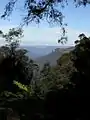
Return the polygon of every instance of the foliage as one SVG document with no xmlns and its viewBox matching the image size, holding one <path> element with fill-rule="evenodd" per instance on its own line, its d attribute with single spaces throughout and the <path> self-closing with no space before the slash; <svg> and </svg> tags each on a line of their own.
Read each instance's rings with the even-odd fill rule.
<svg viewBox="0 0 90 120">
<path fill-rule="evenodd" d="M 35 21 L 39 23 L 40 21 L 41 20 L 45 18 L 46 18 L 46 19 L 49 23 L 52 22 L 52 23 L 57 22 L 61 25 L 62 25 L 62 23 L 63 15 L 61 11 L 60 10 L 62 9 L 58 9 L 58 7 L 62 8 L 66 6 L 64 5 L 68 5 L 69 1 L 67 0 L 37 0 L 39 1 L 35 0 L 25 0 L 24 5 L 24 11 L 26 12 L 26 16 L 23 19 L 26 24 L 28 24 L 30 22 Z M 10 1 L 6 4 L 4 14 L 0 17 L 4 18 L 10 16 L 13 11 L 15 6 L 18 1 L 19 0 L 8 0 Z M 87 6 L 85 5 L 90 4 L 90 1 L 88 0 L 73 0 L 75 4 L 75 6 L 79 6 L 82 5 Z"/>
<path fill-rule="evenodd" d="M 17 111 L 19 115 L 21 120 L 23 119 L 27 120 L 31 119 L 31 120 L 35 119 L 36 120 L 38 119 L 43 120 L 52 119 L 50 120 L 57 119 L 57 117 L 62 120 L 65 119 L 75 119 L 75 120 L 79 119 L 83 120 L 89 117 L 89 112 L 86 108 L 89 104 L 89 100 L 90 94 L 89 96 L 90 86 L 89 88 L 90 82 L 90 37 L 86 37 L 83 33 L 79 35 L 79 40 L 78 40 L 74 43 L 76 43 L 75 47 L 72 51 L 68 53 L 64 53 L 57 61 L 57 66 L 53 67 L 48 63 L 44 64 L 43 69 L 39 71 L 39 65 L 35 64 L 33 60 L 29 59 L 26 55 L 27 51 L 25 50 L 19 49 L 17 46 L 14 50 L 14 54 L 12 56 L 10 46 L 4 46 L 0 48 L 0 79 L 0 83 L 1 87 L 4 87 L 1 92 L 0 96 L 1 100 L 0 101 L 0 105 L 7 108 L 10 108 Z M 12 87 L 12 89 L 5 89 L 5 88 L 8 84 L 8 88 Z M 15 89 L 15 93 L 13 90 L 14 84 L 17 89 Z M 15 63 L 13 67 L 11 63 Z M 85 110 L 84 108 L 83 106 L 85 106 Z M 2 36 L 2 31 L 1 34 Z M 83 100 L 86 99 L 85 101 Z"/>
<path fill-rule="evenodd" d="M 80 41 L 79 39 L 78 42 L 75 47 L 75 51 L 74 49 L 72 59 L 74 62 L 74 64 L 78 71 L 79 71 L 84 74 L 87 74 L 85 73 L 89 74 L 87 70 L 89 70 L 90 66 L 89 63 L 90 65 L 89 61 L 90 57 L 89 56 L 90 50 L 89 46 L 90 48 L 90 38 L 89 38 L 84 35 L 85 36 L 80 37 Z"/>
<path fill-rule="evenodd" d="M 20 28 L 11 28 L 13 29 L 9 29 L 8 33 L 4 34 L 1 30 L 0 33 L 0 37 L 4 38 L 7 43 L 6 46 L 11 47 L 9 48 L 13 49 L 11 48 L 16 49 L 19 45 L 20 40 L 23 36 L 23 30 Z"/>
<path fill-rule="evenodd" d="M 61 59 L 58 59 L 57 65 L 55 67 L 51 67 L 49 63 L 44 64 L 42 71 L 40 73 L 40 77 L 37 79 L 39 79 L 37 83 L 39 88 L 41 89 L 41 94 L 45 95 L 49 90 L 56 89 L 60 89 L 64 87 L 64 85 L 66 85 L 70 80 L 70 75 L 75 71 L 75 67 L 74 67 L 72 62 L 71 59 L 71 53 L 67 53 L 63 54 L 60 58 Z"/>
<path fill-rule="evenodd" d="M 16 81 L 14 81 L 14 85 L 15 84 L 21 89 L 27 92 L 28 92 L 28 90 L 26 86 L 21 84 L 22 83 L 20 83 Z"/>
<path fill-rule="evenodd" d="M 63 44 L 67 42 L 68 38 L 66 35 L 66 31 L 65 26 L 67 26 L 67 24 L 63 22 L 65 17 L 62 12 L 62 8 L 63 8 L 67 5 L 69 4 L 69 0 L 37 0 L 39 1 L 35 0 L 25 0 L 24 2 L 23 0 L 23 5 L 25 5 L 21 8 L 21 5 L 20 8 L 21 9 L 23 10 L 24 15 L 23 15 L 24 17 L 22 18 L 23 22 L 21 24 L 21 28 L 23 25 L 27 25 L 32 22 L 34 22 L 38 23 L 42 22 L 40 21 L 45 19 L 49 24 L 57 24 L 61 27 L 62 33 L 59 40 L 58 39 L 58 43 L 59 43 Z M 9 0 L 9 1 L 6 5 L 4 9 L 4 13 L 1 16 L 1 18 L 5 18 L 4 19 L 10 16 L 14 10 L 14 9 L 17 4 L 18 3 L 22 1 L 16 0 Z M 73 4 L 77 7 L 82 5 L 85 6 L 88 4 L 90 4 L 90 0 L 73 0 L 71 1 L 75 3 Z"/>
<path fill-rule="evenodd" d="M 20 10 L 21 8 L 24 14 L 22 20 L 23 21 L 20 25 L 21 27 L 25 25 L 27 25 L 32 22 L 40 23 L 42 21 L 40 20 L 45 20 L 50 24 L 58 24 L 61 28 L 62 32 L 59 39 L 58 38 L 58 43 L 65 44 L 67 42 L 68 38 L 66 34 L 67 32 L 65 28 L 67 25 L 68 24 L 63 22 L 65 17 L 62 12 L 62 8 L 63 8 L 67 5 L 69 4 L 69 0 L 37 0 L 39 1 L 35 0 L 25 0 L 24 2 L 23 0 L 23 7 L 20 6 L 20 7 Z M 14 9 L 18 2 L 19 3 L 19 6 L 21 1 L 22 4 L 21 0 L 19 1 L 19 0 L 9 0 L 5 6 L 4 11 L 4 12 L 1 16 L 1 18 L 5 18 L 4 19 L 10 16 L 14 10 Z M 90 4 L 90 0 L 73 0 L 71 1 L 75 3 L 73 4 L 77 7 L 82 5 L 85 6 L 89 4 Z M 0 35 L 2 32 L 3 31 L 0 31 Z"/>
<path fill-rule="evenodd" d="M 70 55 L 71 57 L 70 53 L 67 52 L 65 53 L 57 60 L 57 64 L 61 66 L 62 65 L 66 64 L 70 62 Z"/>
<path fill-rule="evenodd" d="M 51 113 L 53 117 L 51 118 L 57 118 L 58 116 L 58 119 L 75 119 L 75 120 L 79 119 L 84 120 L 82 119 L 90 118 L 89 112 L 88 107 L 89 109 L 89 103 L 90 93 L 89 95 L 90 87 L 90 68 L 89 64 L 90 60 L 89 57 L 90 59 L 90 38 L 85 36 L 85 35 L 83 34 L 79 35 L 79 37 L 81 39 L 76 41 L 75 49 L 70 53 L 71 55 L 70 60 L 70 64 L 68 64 L 67 68 L 69 68 L 68 73 L 67 71 L 65 75 L 70 73 L 69 80 L 67 84 L 63 86 L 63 88 L 59 90 L 49 92 L 47 95 L 46 100 L 47 105 L 48 113 Z M 65 59 L 69 55 L 65 54 L 60 58 L 58 62 L 61 67 L 64 66 L 64 74 L 66 70 L 65 64 L 67 65 L 68 61 L 67 63 Z M 65 61 L 62 61 L 62 59 L 65 60 Z M 59 72 L 62 73 L 62 72 L 63 71 Z M 64 64 L 61 64 L 62 63 Z M 64 77 L 63 78 L 64 80 Z"/>
<path fill-rule="evenodd" d="M 72 59 L 71 59 L 74 64 L 74 65 L 76 69 L 76 71 L 72 74 L 71 78 L 71 82 L 76 85 L 75 89 L 76 87 L 75 91 L 79 93 L 78 94 L 88 95 L 89 93 L 89 85 L 90 81 L 89 83 L 90 75 L 90 38 L 85 36 L 84 34 L 80 34 L 79 36 L 80 40 L 77 40 L 75 48 L 72 52 Z"/>
<path fill-rule="evenodd" d="M 1 32 L 1 37 L 4 38 L 7 43 L 5 46 L 0 47 L 0 88 L 1 92 L 3 90 L 7 90 L 13 92 L 11 91 L 16 92 L 18 88 L 19 87 L 17 87 L 13 84 L 13 80 L 15 80 L 22 83 L 23 84 L 30 84 L 31 81 L 33 77 L 33 71 L 36 71 L 38 66 L 26 55 L 27 51 L 28 50 L 22 49 L 20 48 L 19 45 L 20 40 L 23 35 L 23 30 L 20 28 L 13 28 L 9 30 L 9 32 L 5 34 L 1 31 L 0 34 Z"/>
</svg>

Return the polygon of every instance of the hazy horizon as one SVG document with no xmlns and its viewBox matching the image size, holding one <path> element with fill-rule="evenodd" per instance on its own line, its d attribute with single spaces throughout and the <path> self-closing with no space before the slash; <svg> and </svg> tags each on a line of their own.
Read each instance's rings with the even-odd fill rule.
<svg viewBox="0 0 90 120">
<path fill-rule="evenodd" d="M 69 46 L 70 46 L 74 45 L 74 41 L 78 39 L 78 35 L 82 33 L 87 34 L 85 35 L 89 36 L 90 30 L 89 25 L 90 21 L 89 12 L 90 8 L 88 5 L 86 8 L 82 7 L 76 8 L 74 7 L 72 2 L 70 1 L 68 6 L 61 10 L 62 12 L 65 16 L 65 18 L 63 22 L 67 23 L 69 25 L 66 28 L 67 31 L 68 41 L 66 45 Z M 32 23 L 27 26 L 28 27 L 24 26 L 24 36 L 21 41 L 21 45 L 36 45 L 41 44 L 56 45 L 58 44 L 58 40 L 60 37 L 61 36 L 60 27 L 56 25 L 52 26 L 51 26 L 45 21 L 41 21 L 41 22 L 38 26 L 36 23 Z M 0 30 L 7 32 L 10 28 L 15 27 L 16 27 L 20 24 L 21 20 L 21 15 L 23 15 L 23 12 L 18 9 L 16 9 L 13 13 L 11 17 L 10 16 L 10 20 L 6 19 L 7 20 L 0 19 Z M 0 5 L 0 13 L 2 14 L 4 10 L 4 6 L 7 2 L 8 1 L 4 0 L 2 1 L 2 5 Z M 21 0 L 21 3 L 17 4 L 17 8 L 21 5 L 21 7 L 23 2 Z M 1 46 L 4 42 L 1 38 L 0 43 Z M 19 19 L 16 19 L 17 18 Z"/>
</svg>

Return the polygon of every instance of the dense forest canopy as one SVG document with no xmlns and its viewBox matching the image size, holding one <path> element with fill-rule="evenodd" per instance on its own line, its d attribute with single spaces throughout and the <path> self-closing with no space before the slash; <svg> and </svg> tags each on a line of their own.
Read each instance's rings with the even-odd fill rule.
<svg viewBox="0 0 90 120">
<path fill-rule="evenodd" d="M 1 47 L 0 50 L 0 98 L 1 96 L 0 103 L 1 107 L 7 108 L 11 108 L 14 112 L 16 111 L 21 120 L 26 119 L 24 120 L 28 120 L 30 119 L 34 120 L 41 119 L 39 120 L 56 119 L 58 115 L 59 120 L 60 119 L 62 118 L 62 120 L 66 118 L 70 119 L 74 119 L 76 120 L 77 118 L 82 119 L 87 118 L 84 116 L 89 116 L 89 111 L 83 108 L 82 110 L 82 106 L 81 101 L 82 101 L 84 106 L 89 108 L 89 104 L 87 100 L 88 100 L 90 96 L 89 94 L 90 88 L 89 89 L 90 69 L 89 61 L 90 55 L 90 38 L 85 36 L 84 34 L 80 34 L 79 36 L 79 40 L 75 40 L 75 48 L 71 51 L 67 53 L 64 53 L 57 61 L 57 65 L 53 67 L 48 63 L 47 63 L 43 66 L 42 70 L 39 70 L 39 66 L 30 58 L 26 55 L 27 51 L 19 48 L 19 45 L 15 44 L 22 34 L 20 27 L 19 29 L 12 28 L 9 32 L 5 34 L 1 31 L 1 37 L 4 37 L 8 44 L 8 46 L 6 45 Z M 84 103 L 83 99 L 85 98 L 87 102 Z M 14 46 L 10 44 L 13 44 L 14 41 Z M 59 107 L 59 112 L 58 110 Z"/>
</svg>

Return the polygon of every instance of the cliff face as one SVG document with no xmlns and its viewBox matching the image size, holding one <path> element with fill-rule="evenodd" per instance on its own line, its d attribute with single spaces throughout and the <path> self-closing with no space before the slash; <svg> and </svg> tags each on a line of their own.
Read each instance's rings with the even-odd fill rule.
<svg viewBox="0 0 90 120">
<path fill-rule="evenodd" d="M 69 47 L 71 48 L 57 48 L 47 55 L 37 58 L 35 61 L 37 63 L 42 67 L 46 62 L 49 62 L 51 66 L 55 66 L 57 64 L 57 60 L 65 53 L 67 53 L 74 49 L 74 47 Z"/>
</svg>

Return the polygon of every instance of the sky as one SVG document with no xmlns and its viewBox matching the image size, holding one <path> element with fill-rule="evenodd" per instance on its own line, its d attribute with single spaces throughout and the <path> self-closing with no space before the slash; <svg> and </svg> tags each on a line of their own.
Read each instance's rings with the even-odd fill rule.
<svg viewBox="0 0 90 120">
<path fill-rule="evenodd" d="M 65 22 L 69 25 L 66 28 L 67 31 L 68 41 L 66 45 L 69 46 L 69 45 L 73 45 L 75 40 L 78 39 L 78 35 L 81 33 L 83 33 L 89 36 L 90 30 L 90 8 L 89 4 L 86 8 L 84 7 L 75 8 L 75 6 L 70 2 L 68 6 L 65 7 L 62 11 L 65 16 L 64 22 Z M 26 27 L 24 27 L 24 36 L 21 41 L 21 45 L 58 45 L 58 39 L 59 39 L 61 34 L 60 33 L 60 28 L 57 26 L 51 26 L 47 23 L 44 21 L 42 21 L 41 24 L 38 25 L 34 23 L 30 24 Z M 16 27 L 20 24 L 21 20 L 21 16 L 22 18 L 24 11 L 23 13 L 21 9 L 23 5 L 22 3 L 24 2 L 19 2 L 16 7 L 12 15 L 11 15 L 9 19 L 5 20 L 0 19 L 0 29 L 5 32 L 7 32 L 10 28 L 15 27 Z M 3 0 L 2 3 L 1 5 L 0 3 L 0 16 L 3 13 L 5 4 L 7 3 L 7 0 Z M 0 45 L 4 44 L 4 40 L 0 39 Z M 18 1 L 22 1 L 24 0 L 20 0 Z"/>
</svg>

